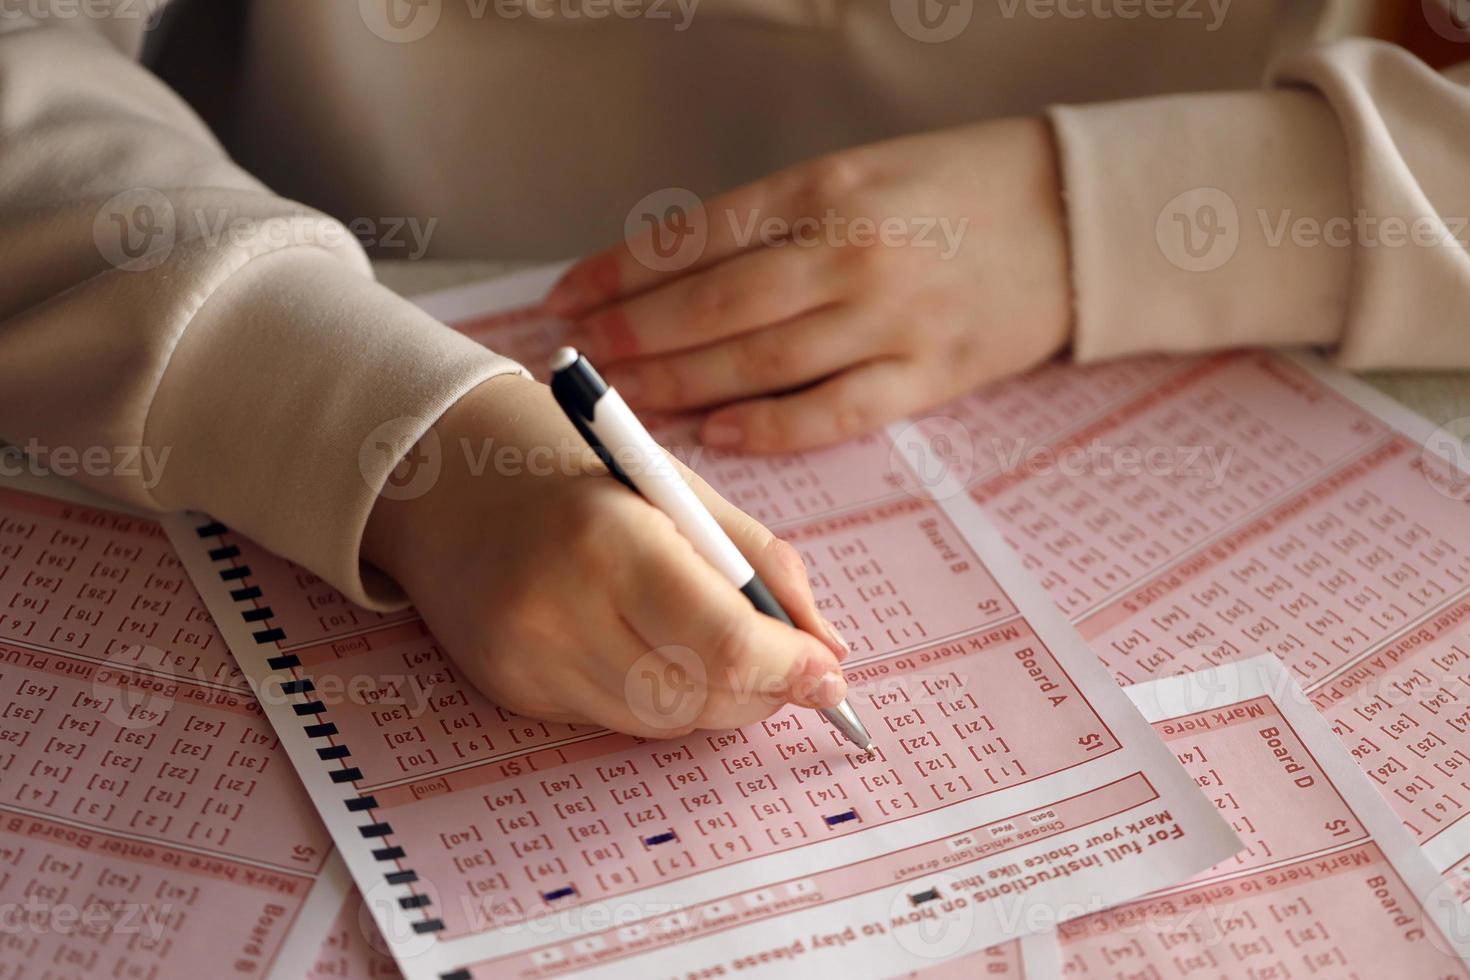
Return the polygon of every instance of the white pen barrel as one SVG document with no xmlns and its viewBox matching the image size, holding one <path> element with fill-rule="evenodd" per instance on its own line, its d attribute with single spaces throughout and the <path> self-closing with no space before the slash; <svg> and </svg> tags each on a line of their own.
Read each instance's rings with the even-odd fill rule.
<svg viewBox="0 0 1470 980">
<path fill-rule="evenodd" d="M 690 541 L 696 551 L 737 587 L 744 588 L 755 575 L 754 570 L 710 512 L 699 500 L 671 460 L 643 426 L 615 389 L 609 389 L 597 402 L 588 426 L 635 487 L 649 502 L 671 518 L 682 535 Z"/>
</svg>

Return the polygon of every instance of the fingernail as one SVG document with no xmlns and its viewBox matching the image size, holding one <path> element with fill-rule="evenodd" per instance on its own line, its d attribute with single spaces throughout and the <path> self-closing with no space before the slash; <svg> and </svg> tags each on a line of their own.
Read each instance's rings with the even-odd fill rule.
<svg viewBox="0 0 1470 980">
<path fill-rule="evenodd" d="M 718 448 L 731 448 L 739 445 L 742 438 L 742 430 L 734 423 L 716 420 L 710 420 L 703 426 L 701 433 L 701 440 L 707 446 Z"/>
<path fill-rule="evenodd" d="M 830 671 L 823 675 L 817 686 L 813 699 L 817 707 L 834 707 L 843 701 L 847 692 L 847 683 L 843 674 L 839 671 Z"/>
<path fill-rule="evenodd" d="M 833 623 L 823 617 L 822 621 L 826 634 L 828 644 L 840 660 L 846 657 L 850 651 L 850 647 L 843 636 Z"/>
</svg>

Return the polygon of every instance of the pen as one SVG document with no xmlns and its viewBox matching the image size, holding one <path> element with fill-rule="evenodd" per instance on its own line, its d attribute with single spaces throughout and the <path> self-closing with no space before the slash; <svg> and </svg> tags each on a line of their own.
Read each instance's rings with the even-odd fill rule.
<svg viewBox="0 0 1470 980">
<path fill-rule="evenodd" d="M 759 611 L 794 627 L 793 621 L 768 590 L 753 568 L 671 464 L 661 449 L 621 397 L 575 348 L 561 347 L 550 360 L 552 393 L 563 411 L 614 476 L 667 515 L 698 552 L 741 591 Z M 847 739 L 865 751 L 872 751 L 872 739 L 846 699 L 834 707 L 820 709 L 824 717 Z M 630 472 L 617 464 L 616 459 L 645 461 Z"/>
</svg>

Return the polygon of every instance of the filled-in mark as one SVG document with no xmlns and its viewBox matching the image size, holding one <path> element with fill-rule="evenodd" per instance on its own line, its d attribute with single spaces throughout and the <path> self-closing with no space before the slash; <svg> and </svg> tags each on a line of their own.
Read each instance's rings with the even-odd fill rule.
<svg viewBox="0 0 1470 980">
<path fill-rule="evenodd" d="M 915 906 L 940 898 L 940 891 L 936 888 L 930 888 L 928 890 L 909 895 L 910 902 Z"/>
</svg>

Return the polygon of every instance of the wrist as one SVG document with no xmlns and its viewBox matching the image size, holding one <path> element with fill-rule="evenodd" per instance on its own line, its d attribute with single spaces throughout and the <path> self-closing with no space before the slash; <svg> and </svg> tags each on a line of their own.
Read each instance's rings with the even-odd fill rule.
<svg viewBox="0 0 1470 980">
<path fill-rule="evenodd" d="M 482 382 L 449 407 L 403 455 L 387 478 L 370 512 L 360 546 L 360 558 L 384 572 L 412 594 L 413 556 L 426 548 L 435 549 L 435 529 L 456 514 L 451 501 L 458 497 L 465 477 L 474 475 L 476 453 L 481 442 L 497 441 L 497 434 L 513 426 L 535 403 L 540 384 L 517 374 L 502 374 Z M 492 494 L 500 480 L 479 480 L 474 492 Z"/>
</svg>

